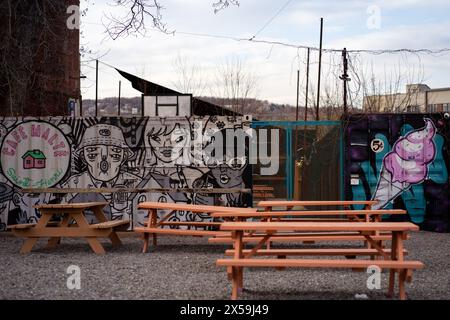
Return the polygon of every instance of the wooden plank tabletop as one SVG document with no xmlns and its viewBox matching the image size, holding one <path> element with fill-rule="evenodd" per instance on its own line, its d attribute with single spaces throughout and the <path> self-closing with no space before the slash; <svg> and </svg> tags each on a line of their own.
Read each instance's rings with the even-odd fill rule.
<svg viewBox="0 0 450 320">
<path fill-rule="evenodd" d="M 367 215 L 404 214 L 408 213 L 404 210 L 400 209 L 381 209 L 379 210 L 325 210 L 315 211 L 311 210 L 295 211 L 270 211 L 248 212 L 213 212 L 210 216 L 219 218 L 222 217 L 264 217 L 274 217 L 297 216 L 329 216 L 342 215 L 346 216 L 361 215 Z"/>
<path fill-rule="evenodd" d="M 322 206 L 341 205 L 372 205 L 378 202 L 373 200 L 355 201 L 285 201 L 275 200 L 273 201 L 261 201 L 256 205 L 260 207 L 287 206 L 317 206 L 324 205 Z"/>
<path fill-rule="evenodd" d="M 231 207 L 227 207 L 204 205 L 198 205 L 178 203 L 173 203 L 151 202 L 143 202 L 138 205 L 138 209 L 166 209 L 173 210 L 188 211 L 200 213 L 221 212 L 236 212 L 249 213 L 256 212 L 257 208 L 247 208 Z"/>
<path fill-rule="evenodd" d="M 119 192 L 130 193 L 158 193 L 181 192 L 192 193 L 215 194 L 240 193 L 245 193 L 249 194 L 253 191 L 251 189 L 231 188 L 31 188 L 22 189 L 22 192 L 27 193 L 53 193 L 57 194 L 74 193 L 115 193 Z"/>
<path fill-rule="evenodd" d="M 32 206 L 35 208 L 38 209 L 82 209 L 91 208 L 97 206 L 105 206 L 109 204 L 106 202 L 88 202 L 86 203 L 72 203 L 52 204 L 44 204 Z"/>
<path fill-rule="evenodd" d="M 307 231 L 415 231 L 420 230 L 418 226 L 409 222 L 224 222 L 219 229 L 226 231 Z"/>
</svg>

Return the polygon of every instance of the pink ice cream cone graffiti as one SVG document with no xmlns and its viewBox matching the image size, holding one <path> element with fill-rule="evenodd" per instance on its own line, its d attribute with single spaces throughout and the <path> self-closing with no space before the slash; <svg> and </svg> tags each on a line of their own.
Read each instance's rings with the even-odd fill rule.
<svg viewBox="0 0 450 320">
<path fill-rule="evenodd" d="M 436 129 L 433 123 L 430 119 L 424 119 L 426 125 L 423 128 L 410 132 L 405 136 L 400 137 L 395 143 L 392 151 L 387 154 L 383 160 L 383 165 L 378 182 L 376 191 L 372 198 L 374 200 L 378 200 L 377 204 L 372 207 L 375 209 L 383 208 L 390 202 L 407 190 L 414 184 L 422 183 L 428 177 L 428 165 L 435 159 L 436 153 L 436 148 L 433 139 L 436 133 Z"/>
</svg>

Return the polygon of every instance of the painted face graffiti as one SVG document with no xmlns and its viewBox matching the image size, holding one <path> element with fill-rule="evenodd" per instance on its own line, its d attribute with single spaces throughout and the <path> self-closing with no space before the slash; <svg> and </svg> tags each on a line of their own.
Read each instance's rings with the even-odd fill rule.
<svg viewBox="0 0 450 320">
<path fill-rule="evenodd" d="M 169 163 L 176 162 L 183 157 L 184 149 L 189 145 L 190 135 L 189 130 L 181 127 L 179 123 L 174 124 L 176 125 L 170 126 L 152 127 L 147 131 L 146 136 L 147 142 L 150 147 L 152 152 L 156 158 L 164 163 Z"/>
<path fill-rule="evenodd" d="M 132 152 L 126 143 L 121 130 L 117 127 L 105 124 L 93 125 L 87 129 L 83 137 L 82 142 L 79 147 L 79 151 L 82 152 L 82 157 L 88 166 L 88 170 L 92 178 L 99 181 L 106 182 L 113 180 L 119 175 L 121 167 L 131 156 Z"/>
<path fill-rule="evenodd" d="M 247 166 L 248 162 L 246 157 L 242 157 L 240 158 L 232 158 L 227 161 L 223 163 L 213 162 L 208 165 L 212 176 L 214 178 L 221 188 L 227 188 L 236 187 L 242 184 L 242 176 L 243 172 Z"/>
<path fill-rule="evenodd" d="M 119 174 L 120 168 L 123 164 L 126 159 L 125 157 L 126 153 L 125 150 L 119 147 L 111 146 L 98 145 L 96 146 L 91 146 L 83 148 L 84 158 L 88 166 L 88 170 L 94 179 L 102 181 L 109 181 L 115 178 Z"/>
</svg>

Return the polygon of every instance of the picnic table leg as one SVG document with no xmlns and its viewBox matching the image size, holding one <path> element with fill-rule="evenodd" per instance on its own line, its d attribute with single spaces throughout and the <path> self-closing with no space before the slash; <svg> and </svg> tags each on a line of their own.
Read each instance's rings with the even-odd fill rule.
<svg viewBox="0 0 450 320">
<path fill-rule="evenodd" d="M 233 267 L 232 276 L 232 295 L 231 299 L 235 301 L 238 297 L 239 289 L 243 287 L 243 272 L 242 267 Z M 234 256 L 235 259 L 241 259 L 242 257 L 242 241 L 243 231 L 235 231 L 231 234 L 234 239 L 234 247 L 235 251 Z"/>
<path fill-rule="evenodd" d="M 398 245 L 397 244 L 399 235 L 398 232 L 392 232 L 391 253 L 391 260 L 397 260 L 397 249 Z M 389 278 L 389 282 L 388 297 L 392 298 L 394 293 L 395 285 L 395 274 L 396 270 L 391 268 Z"/>
<path fill-rule="evenodd" d="M 105 254 L 105 251 L 103 247 L 97 238 L 93 237 L 87 237 L 86 239 L 92 250 L 97 254 Z"/>
<path fill-rule="evenodd" d="M 85 218 L 83 209 L 79 209 L 81 210 L 71 213 L 70 215 L 76 222 L 78 224 L 79 228 L 89 228 L 89 225 Z M 86 239 L 89 245 L 93 251 L 97 254 L 105 254 L 105 251 L 99 240 L 95 237 L 86 237 Z"/>
<path fill-rule="evenodd" d="M 229 266 L 228 268 L 227 266 L 227 276 L 229 280 L 233 280 L 233 267 Z M 236 253 L 237 248 L 236 246 L 236 242 L 233 242 L 232 246 Z M 237 222 L 241 222 L 245 220 L 245 219 L 238 217 L 236 219 Z M 233 238 L 233 234 L 232 232 L 232 236 Z"/>
<path fill-rule="evenodd" d="M 53 237 L 49 239 L 47 244 L 46 249 L 53 249 L 57 246 L 56 245 L 60 243 L 61 239 L 61 237 Z M 63 218 L 61 222 L 60 227 L 66 227 L 69 225 L 70 219 L 69 214 L 65 213 Z"/>
<path fill-rule="evenodd" d="M 399 274 L 399 296 L 400 300 L 405 300 L 406 298 L 405 286 L 406 274 L 406 269 L 400 269 L 402 270 L 397 270 Z M 404 232 L 396 232 L 397 242 L 396 241 L 397 247 L 396 249 L 397 253 L 397 260 L 402 261 L 404 260 L 404 252 L 403 254 L 404 248 L 403 242 L 404 236 Z"/>
<path fill-rule="evenodd" d="M 406 278 L 406 271 L 407 270 L 403 269 L 399 272 L 399 296 L 400 300 L 406 300 L 405 282 Z"/>
<path fill-rule="evenodd" d="M 286 259 L 286 255 L 280 255 L 276 257 L 279 259 Z M 284 267 L 276 267 L 276 270 L 281 271 L 287 269 Z"/>
<path fill-rule="evenodd" d="M 241 259 L 243 258 L 243 252 L 242 254 L 243 248 L 243 238 L 242 240 L 243 235 L 243 231 L 238 231 L 237 234 L 237 248 L 235 249 L 238 254 L 238 258 Z M 243 267 L 239 267 L 238 271 L 239 283 L 239 287 L 241 290 L 242 292 L 243 288 Z"/>
<path fill-rule="evenodd" d="M 108 236 L 111 242 L 114 247 L 121 246 L 122 244 L 122 243 L 119 237 L 115 231 L 113 230 L 115 229 L 111 229 L 111 233 Z"/>
<path fill-rule="evenodd" d="M 156 227 L 157 221 L 157 210 L 155 209 L 151 209 L 151 227 L 154 228 Z M 153 245 L 156 246 L 157 244 L 157 234 L 155 233 L 152 234 L 153 238 Z"/>
<path fill-rule="evenodd" d="M 144 243 L 142 252 L 145 253 L 147 253 L 148 249 L 149 238 L 149 234 L 148 233 L 144 233 L 143 237 L 144 239 Z"/>
<path fill-rule="evenodd" d="M 270 239 L 268 242 L 267 240 L 266 249 L 270 250 L 271 248 L 271 244 Z M 265 207 L 264 209 L 267 213 L 268 212 L 272 211 L 272 207 L 270 205 L 269 207 Z M 268 222 L 272 221 L 273 220 L 269 217 L 265 220 Z"/>
<path fill-rule="evenodd" d="M 239 279 L 238 274 L 238 268 L 236 267 L 231 267 L 233 268 L 232 275 L 232 294 L 231 299 L 233 300 L 237 300 L 238 298 Z"/>
<path fill-rule="evenodd" d="M 25 254 L 30 252 L 38 240 L 38 238 L 30 238 L 26 239 L 20 251 L 21 254 Z"/>
<path fill-rule="evenodd" d="M 270 250 L 271 248 L 271 243 L 270 238 L 267 242 L 266 246 L 267 250 Z M 267 220 L 267 222 L 271 222 L 272 220 L 272 219 L 270 216 Z"/>
<path fill-rule="evenodd" d="M 376 222 L 382 222 L 382 218 L 381 215 L 375 215 L 374 220 Z M 378 244 L 382 249 L 383 247 L 383 241 L 381 240 L 375 242 Z M 379 236 L 380 234 L 379 230 L 375 231 L 375 236 Z M 377 260 L 381 257 L 377 256 L 374 256 L 374 260 Z"/>
<path fill-rule="evenodd" d="M 233 267 L 229 266 L 227 268 L 227 276 L 228 280 L 232 281 L 233 279 Z M 236 245 L 234 241 L 232 245 L 234 250 L 236 250 Z"/>
<path fill-rule="evenodd" d="M 41 209 L 41 218 L 38 222 L 36 226 L 34 228 L 39 230 L 40 229 L 44 229 L 48 223 L 52 216 L 52 214 L 45 211 L 45 209 Z M 30 237 L 32 238 L 27 238 L 24 242 L 20 251 L 21 254 L 25 254 L 30 252 L 39 239 L 35 237 Z"/>
<path fill-rule="evenodd" d="M 92 210 L 95 216 L 99 222 L 107 222 L 108 220 L 105 216 L 103 212 L 103 209 L 104 205 L 100 206 L 93 207 Z M 112 231 L 108 236 L 113 246 L 118 246 L 122 245 L 122 243 L 116 232 L 113 229 Z"/>
<path fill-rule="evenodd" d="M 154 222 L 153 217 L 155 214 L 156 210 L 154 209 L 149 209 L 148 212 L 148 216 L 147 227 L 149 228 L 153 228 L 154 226 Z M 144 243 L 142 252 L 145 253 L 148 251 L 149 241 L 149 233 L 144 233 L 143 237 L 144 239 Z M 155 239 L 154 237 L 154 244 L 156 247 Z"/>
</svg>

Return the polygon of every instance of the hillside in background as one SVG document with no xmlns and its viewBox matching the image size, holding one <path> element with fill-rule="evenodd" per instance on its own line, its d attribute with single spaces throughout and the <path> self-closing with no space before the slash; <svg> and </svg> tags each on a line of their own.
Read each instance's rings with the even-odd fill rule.
<svg viewBox="0 0 450 320">
<path fill-rule="evenodd" d="M 266 100 L 250 99 L 244 99 L 239 101 L 238 105 L 232 103 L 231 99 L 212 97 L 203 97 L 197 97 L 209 102 L 238 112 L 242 114 L 248 114 L 259 120 L 288 120 L 292 121 L 296 119 L 296 109 L 294 105 L 272 103 Z M 137 116 L 141 114 L 142 97 L 133 97 L 131 98 L 121 98 L 121 115 L 128 116 L 135 115 Z M 118 115 L 118 97 L 110 97 L 108 98 L 99 99 L 98 104 L 98 116 L 114 116 Z M 339 119 L 341 112 L 340 108 L 320 108 L 320 120 L 332 120 Z M 85 99 L 82 104 L 82 112 L 83 116 L 95 116 L 95 100 L 91 99 Z M 308 120 L 315 120 L 315 109 L 308 108 Z M 299 120 L 304 120 L 305 107 L 299 107 Z"/>
</svg>

